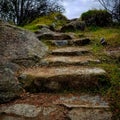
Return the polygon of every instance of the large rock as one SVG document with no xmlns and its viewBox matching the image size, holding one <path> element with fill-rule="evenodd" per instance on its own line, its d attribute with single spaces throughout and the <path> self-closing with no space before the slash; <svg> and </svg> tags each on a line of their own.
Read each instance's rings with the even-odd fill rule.
<svg viewBox="0 0 120 120">
<path fill-rule="evenodd" d="M 54 32 L 47 28 L 42 28 L 41 30 L 34 32 L 37 34 L 37 38 L 41 40 L 43 39 L 46 40 L 61 40 L 72 39 L 70 35 L 64 33 L 60 33 Z"/>
<path fill-rule="evenodd" d="M 39 62 L 44 55 L 45 55 L 47 51 L 47 47 L 37 39 L 33 33 L 24 30 L 0 21 L 0 103 L 4 103 L 10 101 L 15 98 L 20 96 L 21 92 L 23 92 L 23 90 L 20 85 L 17 79 L 16 74 L 17 76 L 17 71 L 20 70 L 21 65 L 28 66 L 30 66 L 36 64 L 36 62 Z"/>
<path fill-rule="evenodd" d="M 12 62 L 21 64 L 27 66 L 32 65 L 38 61 L 46 54 L 47 48 L 44 44 L 39 41 L 35 36 L 36 35 L 28 31 L 18 28 L 14 26 L 8 25 L 10 24 L 0 23 L 0 59 L 0 64 L 5 64 L 7 62 L 12 61 Z"/>
<path fill-rule="evenodd" d="M 77 20 L 76 20 L 74 21 L 73 21 L 67 24 L 61 28 L 61 32 L 72 31 L 74 31 L 79 30 L 84 31 L 85 27 L 85 23 L 81 21 Z"/>
</svg>

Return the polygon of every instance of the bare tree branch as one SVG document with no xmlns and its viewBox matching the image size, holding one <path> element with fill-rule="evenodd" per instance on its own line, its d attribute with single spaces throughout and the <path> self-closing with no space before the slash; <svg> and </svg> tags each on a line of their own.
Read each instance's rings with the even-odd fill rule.
<svg viewBox="0 0 120 120">
<path fill-rule="evenodd" d="M 0 0 L 0 17 L 5 20 L 9 21 L 13 21 L 15 24 L 19 25 L 23 25 L 27 23 L 32 21 L 33 20 L 37 17 L 42 16 L 40 15 L 45 15 L 50 12 L 52 11 L 53 12 L 62 12 L 63 8 L 58 2 L 60 0 Z"/>
<path fill-rule="evenodd" d="M 120 0 L 98 0 L 98 1 L 104 8 L 106 10 L 110 13 L 112 14 L 113 18 L 117 20 L 119 23 L 120 21 Z"/>
</svg>

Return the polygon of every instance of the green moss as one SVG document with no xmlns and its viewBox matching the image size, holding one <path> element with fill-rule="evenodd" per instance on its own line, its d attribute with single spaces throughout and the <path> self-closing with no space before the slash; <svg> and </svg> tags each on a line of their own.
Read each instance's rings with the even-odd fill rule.
<svg viewBox="0 0 120 120">
<path fill-rule="evenodd" d="M 50 26 L 54 24 L 54 27 L 57 29 L 61 27 L 61 26 L 67 22 L 67 18 L 63 15 L 60 13 L 51 13 L 51 14 L 44 16 L 40 17 L 36 19 L 32 22 L 29 24 L 24 26 L 24 28 L 32 31 L 35 31 L 39 29 L 37 25 L 40 25 L 38 24 L 42 25 L 46 25 Z"/>
<path fill-rule="evenodd" d="M 102 94 L 103 96 L 104 94 L 106 98 L 109 98 L 111 110 L 113 112 L 113 116 L 112 119 L 115 120 L 119 120 L 120 116 L 120 61 L 118 57 L 118 59 L 110 57 L 105 54 L 106 49 L 111 48 L 113 48 L 120 47 L 120 27 L 102 28 L 98 27 L 91 26 L 93 27 L 88 27 L 84 32 L 80 32 L 76 33 L 77 35 L 82 34 L 84 34 L 84 36 L 91 38 L 92 42 L 91 46 L 92 48 L 92 52 L 99 60 L 100 58 L 101 63 L 99 64 L 97 64 L 91 63 L 90 66 L 95 67 L 100 67 L 106 70 L 106 71 L 108 75 L 107 79 L 108 77 L 107 83 L 104 83 L 105 80 L 106 82 L 106 78 L 102 77 L 99 77 L 100 81 L 105 85 L 98 90 L 96 88 L 96 92 Z M 100 43 L 100 38 L 101 38 L 104 37 L 108 44 L 107 46 L 102 46 Z"/>
<path fill-rule="evenodd" d="M 112 86 L 108 89 L 107 96 L 109 96 L 110 103 L 111 109 L 112 113 L 113 111 L 113 115 L 112 119 L 115 120 L 119 119 L 120 117 L 120 70 L 118 66 L 114 64 L 108 64 L 104 65 L 104 70 L 105 68 L 107 72 L 108 71 L 110 79 L 111 85 Z"/>
<path fill-rule="evenodd" d="M 25 26 L 24 27 L 24 28 L 30 30 L 34 32 L 34 31 L 38 30 L 38 26 L 34 25 L 27 25 Z"/>
</svg>

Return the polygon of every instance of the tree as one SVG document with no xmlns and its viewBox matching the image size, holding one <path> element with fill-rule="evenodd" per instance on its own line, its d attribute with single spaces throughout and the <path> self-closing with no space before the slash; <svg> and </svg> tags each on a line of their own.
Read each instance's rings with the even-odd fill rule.
<svg viewBox="0 0 120 120">
<path fill-rule="evenodd" d="M 0 0 L 0 18 L 1 18 L 7 21 L 11 21 L 18 25 L 23 25 L 30 22 L 36 18 L 40 16 L 45 15 L 51 12 L 61 12 L 63 11 L 63 7 L 61 6 L 57 0 Z"/>
<path fill-rule="evenodd" d="M 116 18 L 119 23 L 120 23 L 120 2 L 115 6 L 114 11 L 113 17 Z"/>
<path fill-rule="evenodd" d="M 98 0 L 101 5 L 110 13 L 112 14 L 114 20 L 115 18 L 119 23 L 120 21 L 120 0 Z"/>
</svg>

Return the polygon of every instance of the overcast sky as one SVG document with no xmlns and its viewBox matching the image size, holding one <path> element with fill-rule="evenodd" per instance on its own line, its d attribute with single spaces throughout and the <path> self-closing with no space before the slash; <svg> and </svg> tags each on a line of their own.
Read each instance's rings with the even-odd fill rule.
<svg viewBox="0 0 120 120">
<path fill-rule="evenodd" d="M 72 18 L 76 18 L 80 17 L 81 13 L 82 13 L 90 9 L 99 8 L 97 9 L 101 8 L 101 5 L 96 1 L 98 0 L 63 0 L 62 3 L 63 7 L 64 5 L 65 10 L 64 14 L 67 18 L 72 19 Z"/>
</svg>

